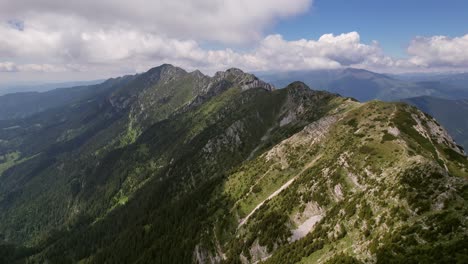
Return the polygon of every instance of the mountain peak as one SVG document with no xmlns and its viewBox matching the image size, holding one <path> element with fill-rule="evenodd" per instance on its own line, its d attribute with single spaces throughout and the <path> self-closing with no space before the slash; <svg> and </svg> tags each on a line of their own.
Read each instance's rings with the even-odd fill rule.
<svg viewBox="0 0 468 264">
<path fill-rule="evenodd" d="M 145 73 L 145 74 L 152 75 L 160 75 L 180 73 L 187 73 L 184 69 L 174 66 L 170 64 L 162 64 L 162 65 L 152 68 Z"/>
<path fill-rule="evenodd" d="M 188 73 L 184 69 L 168 64 L 162 64 L 162 65 L 152 68 L 142 75 L 142 77 L 145 81 L 147 86 L 150 86 L 155 84 L 159 82 L 163 82 L 164 83 L 175 78 L 176 78 L 180 77 Z"/>
<path fill-rule="evenodd" d="M 300 81 L 296 81 L 291 83 L 286 87 L 286 89 L 297 90 L 310 90 L 310 87 L 305 84 L 304 82 Z"/>
<path fill-rule="evenodd" d="M 257 79 L 259 79 L 257 77 L 251 74 L 245 72 L 237 68 L 231 68 L 224 71 L 217 71 L 214 77 L 216 79 L 220 79 L 225 78 L 237 80 L 246 81 Z"/>
<path fill-rule="evenodd" d="M 225 80 L 239 84 L 241 86 L 242 90 L 246 90 L 254 88 L 262 88 L 266 90 L 271 91 L 275 89 L 274 86 L 268 83 L 261 80 L 253 74 L 247 73 L 237 68 L 231 68 L 224 71 L 225 72 L 220 71 L 215 74 L 214 79 L 217 80 L 225 79 Z"/>
<path fill-rule="evenodd" d="M 238 68 L 232 67 L 234 68 L 230 68 L 226 70 L 227 73 L 236 74 L 245 74 L 245 72 Z"/>
<path fill-rule="evenodd" d="M 198 70 L 195 70 L 189 73 L 192 75 L 198 77 L 206 77 L 206 75 L 204 75 L 201 71 L 197 69 Z"/>
</svg>

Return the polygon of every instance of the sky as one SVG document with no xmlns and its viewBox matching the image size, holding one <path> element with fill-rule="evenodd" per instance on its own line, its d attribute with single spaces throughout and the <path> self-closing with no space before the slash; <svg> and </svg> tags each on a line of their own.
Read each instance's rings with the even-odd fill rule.
<svg viewBox="0 0 468 264">
<path fill-rule="evenodd" d="M 353 67 L 392 73 L 449 71 L 462 73 L 468 69 L 468 1 L 458 0 L 228 0 L 87 0 L 73 1 L 51 0 L 0 0 L 0 83 L 16 83 L 42 81 L 70 81 L 99 79 L 146 71 L 150 68 L 165 63 L 170 63 L 188 70 L 198 69 L 207 74 L 233 67 L 253 72 L 274 72 L 298 70 L 334 69 Z"/>
<path fill-rule="evenodd" d="M 356 31 L 360 33 L 362 41 L 368 43 L 374 40 L 378 41 L 386 54 L 399 57 L 406 56 L 405 51 L 410 41 L 416 36 L 423 36 L 427 37 L 441 35 L 452 37 L 462 36 L 468 33 L 468 1 L 464 0 L 385 0 L 320 0 L 315 2 L 310 11 L 292 18 L 277 25 L 272 32 L 276 32 L 283 35 L 286 39 L 291 40 L 302 38 L 317 38 L 326 33 L 339 33 Z"/>
</svg>

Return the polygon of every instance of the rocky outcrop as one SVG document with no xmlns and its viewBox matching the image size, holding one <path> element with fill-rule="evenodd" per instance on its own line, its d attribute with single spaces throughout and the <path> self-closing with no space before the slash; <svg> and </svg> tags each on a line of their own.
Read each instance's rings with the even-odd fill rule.
<svg viewBox="0 0 468 264">
<path fill-rule="evenodd" d="M 243 72 L 242 70 L 236 68 L 232 68 L 222 72 L 217 72 L 214 77 L 215 80 L 225 79 L 234 83 L 238 84 L 242 90 L 246 90 L 254 88 L 262 88 L 269 91 L 274 91 L 274 86 L 259 79 L 255 75 Z"/>
</svg>

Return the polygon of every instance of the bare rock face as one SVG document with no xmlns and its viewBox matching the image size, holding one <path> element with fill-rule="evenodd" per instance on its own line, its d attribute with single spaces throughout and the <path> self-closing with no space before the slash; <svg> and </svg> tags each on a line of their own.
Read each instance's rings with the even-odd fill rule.
<svg viewBox="0 0 468 264">
<path fill-rule="evenodd" d="M 242 70 L 236 68 L 232 68 L 222 72 L 217 72 L 214 77 L 215 80 L 222 79 L 226 79 L 233 82 L 237 83 L 241 86 L 242 90 L 246 90 L 254 88 L 262 88 L 268 91 L 274 91 L 274 86 L 259 79 L 255 75 L 243 72 Z"/>
<path fill-rule="evenodd" d="M 200 264 L 207 263 L 221 263 L 222 259 L 222 258 L 216 251 L 216 254 L 197 245 L 195 248 L 193 255 L 193 262 L 196 263 Z"/>
<path fill-rule="evenodd" d="M 204 75 L 198 70 L 190 73 L 190 75 L 195 76 L 198 81 L 199 79 L 199 93 L 190 103 L 183 107 L 183 111 L 201 104 L 207 100 L 207 99 L 217 95 L 233 87 L 239 87 L 243 91 L 255 88 L 262 88 L 268 91 L 274 91 L 274 86 L 259 79 L 254 75 L 246 73 L 239 69 L 232 68 L 225 71 L 219 71 L 212 77 Z"/>
<path fill-rule="evenodd" d="M 223 146 L 230 146 L 231 151 L 234 151 L 242 142 L 239 135 L 244 131 L 245 127 L 242 121 L 238 120 L 226 129 L 225 133 L 215 138 L 209 140 L 205 146 L 203 147 L 203 151 L 206 153 L 219 152 Z"/>
<path fill-rule="evenodd" d="M 447 146 L 454 151 L 462 155 L 465 155 L 464 150 L 460 149 L 454 140 L 445 129 L 436 122 L 432 117 L 420 113 L 418 114 L 413 114 L 412 117 L 417 123 L 414 127 L 421 135 L 428 139 L 438 143 L 439 144 L 443 144 Z"/>
</svg>

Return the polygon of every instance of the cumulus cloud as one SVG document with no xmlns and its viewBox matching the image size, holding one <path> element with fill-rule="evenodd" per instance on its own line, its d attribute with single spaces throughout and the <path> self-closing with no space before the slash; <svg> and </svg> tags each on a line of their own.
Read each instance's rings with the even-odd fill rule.
<svg viewBox="0 0 468 264">
<path fill-rule="evenodd" d="M 15 64 L 11 62 L 0 62 L 0 72 L 13 72 L 17 71 L 17 68 Z"/>
<path fill-rule="evenodd" d="M 48 64 L 18 64 L 11 62 L 0 62 L 0 72 L 39 72 L 54 73 L 61 72 L 72 71 L 74 67 L 70 65 L 66 65 L 60 66 Z"/>
<path fill-rule="evenodd" d="M 40 61 L 48 61 L 58 65 L 54 67 L 49 64 L 30 64 L 20 67 L 15 65 L 16 71 L 35 71 L 39 69 L 54 71 L 61 69 L 73 71 L 87 71 L 99 68 L 115 68 L 124 67 L 120 71 L 143 71 L 150 67 L 163 62 L 171 63 L 191 69 L 198 68 L 210 73 L 223 68 L 238 67 L 252 71 L 279 71 L 313 69 L 331 69 L 346 66 L 387 67 L 398 67 L 404 64 L 384 55 L 376 42 L 369 45 L 361 43 L 359 34 L 355 32 L 346 33 L 338 35 L 326 34 L 318 39 L 287 41 L 280 35 L 268 35 L 250 50 L 243 52 L 239 52 L 228 48 L 219 50 L 208 50 L 201 48 L 197 42 L 192 40 L 179 40 L 160 36 L 139 31 L 121 29 L 117 30 L 78 31 L 74 34 L 69 34 L 44 32 L 34 28 L 26 28 L 22 31 L 0 27 L 0 33 L 9 36 L 0 41 L 0 54 L 8 54 L 12 57 L 23 57 L 34 58 Z M 17 42 L 24 44 L 15 46 Z M 43 65 L 34 67 L 30 65 Z"/>
<path fill-rule="evenodd" d="M 360 35 L 356 32 L 351 32 L 338 35 L 328 34 L 324 35 L 317 40 L 310 39 L 310 40 L 303 39 L 294 41 L 288 41 L 278 34 L 266 36 L 253 50 L 242 53 L 235 52 L 231 50 L 211 51 L 207 52 L 207 61 L 211 64 L 216 65 L 241 67 L 248 70 L 257 71 L 279 71 L 313 69 L 330 69 L 362 63 L 372 56 L 380 56 L 380 49 L 377 44 L 367 45 L 360 42 Z"/>
<path fill-rule="evenodd" d="M 317 40 L 307 40 L 287 41 L 280 35 L 270 35 L 265 37 L 250 49 L 242 52 L 227 48 L 218 50 L 203 49 L 196 40 L 180 40 L 146 32 L 131 28 L 92 29 L 84 22 L 68 17 L 66 27 L 73 23 L 72 30 L 67 30 L 63 28 L 52 30 L 42 21 L 36 21 L 30 24 L 26 22 L 21 31 L 7 23 L 0 25 L 0 35 L 7 36 L 0 39 L 0 56 L 13 60 L 17 58 L 28 58 L 47 65 L 56 64 L 56 68 L 48 67 L 41 67 L 56 71 L 60 68 L 79 71 L 94 70 L 100 67 L 114 68 L 123 67 L 120 72 L 129 71 L 142 71 L 150 67 L 163 62 L 171 63 L 191 69 L 198 68 L 210 73 L 223 68 L 232 67 L 239 67 L 246 70 L 257 71 L 290 70 L 336 68 L 361 63 L 367 59 L 380 53 L 380 49 L 376 43 L 369 45 L 361 43 L 359 34 L 355 32 L 337 35 L 329 34 L 324 35 Z M 35 69 L 30 67 L 20 67 L 22 71 Z"/>
<path fill-rule="evenodd" d="M 240 44 L 250 46 L 262 38 L 264 30 L 278 20 L 307 11 L 313 0 L 184 0 L 177 1 L 167 0 L 148 1 L 144 0 L 127 1 L 123 0 L 108 0 L 96 1 L 86 0 L 67 2 L 52 0 L 22 0 L 14 1 L 0 0 L 0 60 L 3 64 L 2 68 L 7 69 L 7 61 L 15 61 L 15 66 L 8 65 L 9 71 L 37 71 L 32 65 L 44 65 L 40 68 L 53 70 L 64 69 L 79 71 L 101 70 L 109 72 L 124 73 L 144 70 L 159 63 L 167 62 L 191 68 L 213 69 L 215 63 L 222 63 L 218 66 L 237 64 L 242 58 L 255 60 L 228 49 L 218 50 L 201 49 L 199 43 L 219 42 L 226 46 Z"/>
<path fill-rule="evenodd" d="M 262 31 L 277 19 L 284 18 L 306 12 L 312 4 L 312 0 L 179 0 L 175 1 L 169 0 L 134 0 L 130 1 L 124 0 L 102 0 L 98 1 L 92 0 L 68 1 L 46 0 L 20 0 L 14 1 L 0 0 L 0 16 L 9 19 L 20 19 L 27 20 L 31 18 L 44 21 L 53 19 L 54 15 L 59 14 L 69 17 L 76 17 L 104 27 L 112 27 L 116 25 L 123 27 L 139 28 L 146 32 L 181 39 L 212 40 L 226 42 L 243 42 L 261 37 Z"/>
<path fill-rule="evenodd" d="M 427 67 L 468 67 L 468 34 L 463 36 L 452 38 L 444 36 L 422 37 L 418 37 L 412 40 L 407 50 L 408 54 L 411 55 L 410 62 L 418 66 Z"/>
<path fill-rule="evenodd" d="M 251 48 L 244 51 L 238 51 L 228 48 L 214 50 L 202 48 L 196 40 L 180 40 L 129 28 L 90 29 L 76 21 L 72 31 L 59 30 L 51 31 L 39 22 L 19 30 L 6 24 L 0 25 L 0 35 L 7 37 L 0 39 L 0 56 L 13 61 L 18 58 L 27 58 L 36 63 L 18 64 L 3 62 L 0 71 L 71 72 L 76 71 L 100 71 L 118 74 L 144 71 L 153 66 L 163 63 L 171 63 L 189 69 L 199 69 L 210 74 L 224 68 L 237 67 L 250 71 L 275 71 L 329 69 L 351 66 L 383 71 L 410 70 L 439 66 L 468 67 L 466 55 L 462 52 L 455 53 L 463 48 L 451 48 L 454 44 L 430 43 L 429 39 L 419 39 L 412 42 L 407 52 L 412 56 L 407 59 L 395 59 L 385 55 L 377 42 L 366 44 L 361 42 L 360 36 L 356 31 L 337 35 L 326 34 L 317 39 L 304 39 L 289 41 L 277 34 L 266 36 Z M 457 41 L 457 45 L 463 46 Z"/>
<path fill-rule="evenodd" d="M 360 43 L 360 35 L 356 32 L 349 32 L 351 33 L 341 34 L 336 36 L 332 34 L 326 34 L 322 36 L 317 40 L 309 40 L 303 39 L 295 41 L 287 41 L 283 39 L 281 35 L 271 35 L 266 37 L 261 43 L 259 48 L 255 51 L 253 55 L 261 60 L 263 70 L 269 70 L 273 67 L 292 70 L 322 68 L 336 68 L 342 66 L 347 66 L 363 62 L 371 55 L 381 52 L 376 44 L 372 45 L 368 45 Z"/>
<path fill-rule="evenodd" d="M 311 5 L 313 0 L 182 0 L 178 1 L 160 0 L 135 0 L 131 2 L 122 0 L 108 0 L 96 1 L 86 0 L 67 2 L 52 0 L 20 0 L 14 1 L 0 0 L 0 72 L 33 72 L 37 73 L 88 72 L 116 75 L 145 71 L 149 68 L 162 63 L 171 63 L 190 70 L 197 69 L 210 73 L 229 67 L 237 67 L 250 71 L 278 71 L 320 69 L 331 69 L 343 67 L 359 67 L 382 71 L 429 69 L 441 67 L 468 68 L 468 35 L 455 38 L 440 36 L 414 39 L 407 48 L 408 58 L 398 59 L 385 55 L 377 42 L 363 43 L 358 32 L 338 34 L 326 34 L 316 39 L 285 40 L 280 34 L 263 35 L 264 30 L 278 20 L 305 12 Z M 225 48 L 209 49 L 213 42 Z"/>
</svg>

